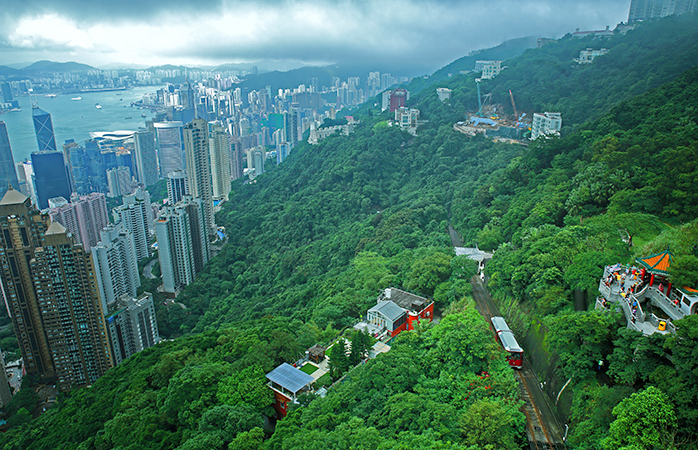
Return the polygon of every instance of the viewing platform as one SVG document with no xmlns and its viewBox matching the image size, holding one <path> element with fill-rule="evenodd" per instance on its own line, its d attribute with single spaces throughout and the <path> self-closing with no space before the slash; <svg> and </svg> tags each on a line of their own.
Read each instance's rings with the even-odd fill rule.
<svg viewBox="0 0 698 450">
<path fill-rule="evenodd" d="M 605 267 L 599 286 L 600 297 L 596 300 L 596 309 L 620 308 L 625 316 L 628 327 L 649 336 L 654 333 L 671 334 L 676 332 L 674 321 L 679 320 L 688 315 L 698 313 L 698 291 L 687 288 L 677 289 L 668 281 L 667 270 L 672 255 L 668 250 L 660 254 L 637 260 L 643 267 L 625 266 L 619 264 Z M 657 261 L 666 260 L 664 266 L 658 268 Z"/>
</svg>

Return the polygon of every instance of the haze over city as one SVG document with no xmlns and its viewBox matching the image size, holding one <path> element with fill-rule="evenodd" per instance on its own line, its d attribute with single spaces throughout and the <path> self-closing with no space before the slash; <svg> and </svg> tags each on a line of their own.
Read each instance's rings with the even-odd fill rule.
<svg viewBox="0 0 698 450">
<path fill-rule="evenodd" d="M 314 2 L 304 0 L 289 2 L 275 1 L 251 2 L 224 0 L 204 0 L 199 2 L 123 0 L 117 4 L 104 1 L 85 2 L 76 0 L 5 2 L 0 15 L 0 64 L 27 65 L 37 60 L 74 61 L 101 67 L 117 64 L 134 65 L 180 64 L 189 65 L 215 65 L 234 62 L 266 62 L 272 68 L 288 69 L 299 66 L 335 63 L 348 64 L 376 64 L 404 68 L 414 75 L 431 72 L 473 50 L 494 46 L 507 39 L 531 35 L 559 37 L 576 29 L 600 29 L 627 20 L 629 0 L 541 1 L 482 0 L 438 1 L 415 0 Z"/>
</svg>

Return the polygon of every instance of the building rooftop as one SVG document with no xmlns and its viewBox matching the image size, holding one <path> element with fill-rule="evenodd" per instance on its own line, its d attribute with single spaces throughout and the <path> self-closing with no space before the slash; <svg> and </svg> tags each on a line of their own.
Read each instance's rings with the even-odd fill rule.
<svg viewBox="0 0 698 450">
<path fill-rule="evenodd" d="M 387 288 L 378 298 L 379 302 L 383 300 L 388 300 L 392 302 L 402 309 L 414 311 L 420 311 L 422 310 L 431 303 L 426 298 L 395 288 Z"/>
<path fill-rule="evenodd" d="M 400 317 L 405 314 L 405 310 L 392 301 L 386 300 L 382 300 L 377 303 L 377 305 L 368 310 L 370 311 L 375 311 L 380 313 L 384 316 L 390 320 L 394 322 Z"/>
<path fill-rule="evenodd" d="M 296 393 L 309 384 L 314 381 L 313 377 L 292 366 L 288 363 L 284 363 L 266 375 L 266 378 L 278 385 L 291 392 Z"/>
<path fill-rule="evenodd" d="M 10 186 L 10 187 L 0 201 L 0 205 L 4 205 L 21 204 L 25 202 L 28 197 L 18 191 L 14 189 Z"/>
</svg>

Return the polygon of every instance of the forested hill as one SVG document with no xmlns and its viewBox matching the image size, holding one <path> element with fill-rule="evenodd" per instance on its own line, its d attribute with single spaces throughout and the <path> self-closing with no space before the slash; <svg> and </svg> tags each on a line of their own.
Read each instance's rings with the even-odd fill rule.
<svg viewBox="0 0 698 450">
<path fill-rule="evenodd" d="M 698 265 L 692 244 L 698 236 L 695 183 L 698 157 L 698 68 L 679 74 L 695 44 L 676 42 L 677 56 L 643 41 L 643 30 L 654 34 L 653 43 L 697 32 L 698 20 L 671 18 L 645 24 L 624 37 L 602 43 L 614 52 L 626 42 L 635 54 L 631 78 L 639 91 L 670 81 L 637 97 L 613 91 L 623 74 L 600 63 L 577 69 L 600 83 L 593 92 L 573 87 L 566 76 L 535 82 L 541 68 L 533 62 L 567 50 L 571 59 L 590 42 L 566 40 L 523 54 L 490 83 L 504 90 L 499 77 L 558 93 L 601 116 L 562 137 L 520 147 L 455 133 L 451 126 L 476 99 L 470 77 L 451 77 L 447 83 L 455 90 L 451 103 L 440 104 L 431 88 L 412 99 L 428 121 L 414 137 L 387 124 L 388 114 L 365 115 L 352 136 L 332 136 L 317 146 L 299 145 L 284 163 L 247 184 L 235 183 L 230 201 L 216 218 L 230 236 L 228 244 L 180 298 L 187 307 L 159 311 L 162 330 L 176 339 L 139 353 L 108 373 L 90 388 L 76 391 L 38 419 L 28 417 L 32 399 L 26 390 L 10 407 L 12 428 L 0 437 L 0 445 L 8 449 L 102 449 L 349 448 L 358 443 L 368 448 L 517 448 L 525 431 L 513 377 L 487 334 L 487 326 L 468 303 L 472 265 L 453 253 L 446 229 L 451 222 L 467 241 L 498 250 L 488 267 L 493 292 L 521 335 L 532 325 L 548 329 L 548 343 L 564 362 L 559 374 L 572 379 L 575 399 L 569 439 L 576 448 L 621 448 L 641 441 L 668 448 L 680 441 L 696 443 L 698 391 L 696 383 L 698 326 L 695 316 L 680 322 L 677 338 L 636 336 L 621 327 L 614 316 L 574 310 L 571 290 L 593 291 L 604 263 L 629 262 L 637 255 L 670 244 L 681 276 L 688 281 Z M 380 289 L 390 286 L 401 287 L 433 298 L 446 315 L 439 325 L 404 334 L 389 353 L 365 364 L 323 399 L 306 398 L 271 434 L 262 417 L 272 414 L 264 374 L 283 361 L 293 361 L 315 342 L 329 343 L 373 304 Z M 606 358 L 610 382 L 599 386 L 590 362 Z M 619 228 L 630 228 L 637 246 L 630 248 L 617 237 Z M 633 423 L 654 417 L 638 431 Z M 645 55 L 663 58 L 661 66 Z M 614 94 L 626 101 L 612 104 Z"/>
</svg>

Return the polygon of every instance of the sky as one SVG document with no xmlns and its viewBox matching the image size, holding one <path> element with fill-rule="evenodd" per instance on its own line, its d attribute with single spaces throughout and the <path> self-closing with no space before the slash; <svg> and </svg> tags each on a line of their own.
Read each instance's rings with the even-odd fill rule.
<svg viewBox="0 0 698 450">
<path fill-rule="evenodd" d="M 473 50 L 496 46 L 505 40 L 532 35 L 557 38 L 577 28 L 584 30 L 601 29 L 627 20 L 630 0 L 333 0 L 259 0 L 2 0 L 0 11 L 0 65 L 32 62 L 44 59 L 61 62 L 74 61 L 101 67 L 116 63 L 147 65 L 172 64 L 194 66 L 213 66 L 226 63 L 247 63 L 270 61 L 281 67 L 328 64 L 395 65 L 413 65 L 436 70 Z"/>
</svg>

